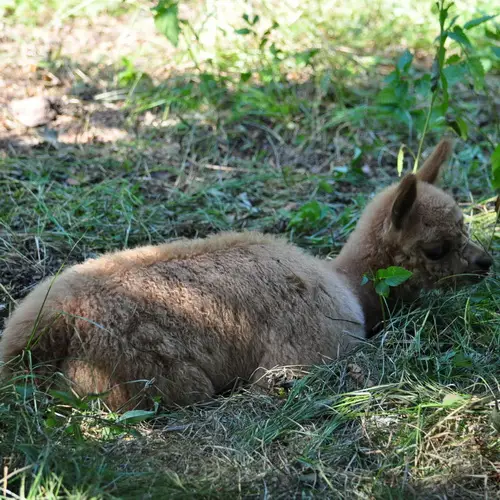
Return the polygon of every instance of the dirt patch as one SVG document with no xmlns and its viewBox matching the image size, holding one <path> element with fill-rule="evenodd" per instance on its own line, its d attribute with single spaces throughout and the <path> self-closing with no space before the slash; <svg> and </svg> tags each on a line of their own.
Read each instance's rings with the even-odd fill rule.
<svg viewBox="0 0 500 500">
<path fill-rule="evenodd" d="M 32 147 L 45 142 L 53 143 L 84 144 L 111 142 L 130 138 L 133 125 L 127 123 L 122 103 L 108 101 L 104 99 L 94 99 L 97 95 L 117 88 L 114 78 L 122 57 L 133 55 L 134 67 L 146 69 L 149 73 L 165 74 L 165 65 L 158 60 L 155 67 L 150 58 L 156 53 L 167 59 L 173 49 L 165 38 L 155 31 L 151 14 L 144 10 L 119 18 L 102 15 L 92 20 L 81 18 L 66 21 L 63 25 L 53 21 L 39 27 L 16 26 L 4 25 L 0 45 L 0 52 L 4 54 L 0 62 L 0 149 L 6 151 Z M 17 122 L 7 108 L 12 101 L 34 96 L 58 97 L 62 104 L 61 113 L 42 129 L 28 128 Z"/>
</svg>

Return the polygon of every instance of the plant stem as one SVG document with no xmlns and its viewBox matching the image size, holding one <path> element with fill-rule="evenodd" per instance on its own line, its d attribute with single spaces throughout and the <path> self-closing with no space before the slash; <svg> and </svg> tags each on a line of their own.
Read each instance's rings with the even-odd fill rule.
<svg viewBox="0 0 500 500">
<path fill-rule="evenodd" d="M 444 10 L 444 0 L 441 0 L 439 5 L 440 21 L 439 45 L 436 56 L 437 68 L 437 81 L 441 80 L 442 70 L 443 72 L 444 56 L 444 44 L 447 37 L 444 33 L 444 21 L 446 20 L 441 18 L 441 14 Z M 414 175 L 418 170 L 418 168 L 422 150 L 424 141 L 429 125 L 432 112 L 439 90 L 439 86 L 436 81 L 435 87 L 432 91 L 432 96 L 426 119 L 420 140 L 416 158 L 413 170 Z"/>
<path fill-rule="evenodd" d="M 435 91 L 432 96 L 431 102 L 428 110 L 424 127 L 421 138 L 419 144 L 416 158 L 413 170 L 414 175 L 417 172 L 422 149 L 424 140 L 426 135 L 430 120 L 434 104 L 437 96 L 437 92 Z"/>
</svg>

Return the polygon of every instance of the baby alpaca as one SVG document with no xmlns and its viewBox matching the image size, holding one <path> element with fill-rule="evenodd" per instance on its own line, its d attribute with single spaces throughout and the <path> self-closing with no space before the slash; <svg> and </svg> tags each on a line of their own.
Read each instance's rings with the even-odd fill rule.
<svg viewBox="0 0 500 500">
<path fill-rule="evenodd" d="M 7 322 L 0 343 L 0 357 L 6 373 L 13 359 L 29 347 L 34 363 L 50 362 L 53 370 L 61 371 L 79 394 L 100 393 L 113 410 L 147 404 L 146 394 L 159 395 L 166 404 L 187 404 L 203 400 L 228 387 L 237 379 L 256 380 L 262 370 L 284 365 L 311 365 L 342 356 L 363 339 L 382 319 L 380 303 L 372 285 L 360 286 L 363 274 L 394 265 L 413 271 L 411 280 L 394 290 L 392 300 L 413 300 L 421 290 L 456 280 L 456 274 L 486 274 L 492 263 L 491 257 L 467 238 L 460 209 L 452 198 L 433 185 L 453 148 L 448 140 L 443 139 L 416 175 L 410 174 L 378 195 L 368 206 L 339 256 L 331 262 L 315 258 L 279 238 L 255 233 L 227 233 L 203 239 L 170 243 L 111 253 L 69 268 L 54 279 L 46 279 L 22 301 Z"/>
</svg>

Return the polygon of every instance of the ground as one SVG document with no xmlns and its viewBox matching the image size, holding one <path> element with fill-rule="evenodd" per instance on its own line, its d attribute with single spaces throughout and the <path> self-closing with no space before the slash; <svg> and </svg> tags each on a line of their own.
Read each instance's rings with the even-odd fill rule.
<svg viewBox="0 0 500 500">
<path fill-rule="evenodd" d="M 185 20 L 177 48 L 155 29 L 151 1 L 39 2 L 33 0 L 0 3 L 0 194 L 0 319 L 7 318 L 14 307 L 42 278 L 67 265 L 109 250 L 234 229 L 251 229 L 286 234 L 293 242 L 325 258 L 335 257 L 372 194 L 398 178 L 398 169 L 411 170 L 426 121 L 439 21 L 429 2 L 353 1 L 347 5 L 337 2 L 179 2 L 179 17 Z M 315 368 L 298 381 L 279 386 L 287 373 L 270 374 L 269 391 L 244 388 L 196 407 L 114 415 L 96 401 L 78 400 L 73 394 L 39 391 L 29 374 L 20 375 L 14 384 L 0 383 L 0 450 L 4 465 L 0 493 L 5 498 L 494 498 L 500 491 L 500 441 L 498 416 L 500 357 L 499 280 L 494 273 L 479 285 L 461 290 L 426 294 L 421 301 L 391 314 L 383 331 L 347 360 Z M 456 151 L 441 183 L 463 206 L 472 235 L 495 254 L 500 246 L 491 158 L 498 141 L 499 68 L 497 20 L 466 29 L 466 21 L 494 13 L 486 2 L 458 2 L 449 13 L 462 27 L 446 45 L 450 106 L 443 115 L 433 111 L 422 147 L 424 156 L 444 133 L 458 132 Z M 57 99 L 55 116 L 39 127 L 23 127 L 8 108 L 13 101 L 33 95 Z M 462 50 L 456 41 L 466 34 L 472 48 Z"/>
</svg>

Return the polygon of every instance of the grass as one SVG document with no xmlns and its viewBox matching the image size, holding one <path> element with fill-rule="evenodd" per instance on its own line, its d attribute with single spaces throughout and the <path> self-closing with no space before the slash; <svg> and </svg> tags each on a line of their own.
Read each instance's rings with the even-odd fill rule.
<svg viewBox="0 0 500 500">
<path fill-rule="evenodd" d="M 77 97 L 86 126 L 105 134 L 116 125 L 95 120 L 94 108 L 122 117 L 122 139 L 68 142 L 56 121 L 59 143 L 41 141 L 30 149 L 22 145 L 29 132 L 10 137 L 0 159 L 0 315 L 6 318 L 16 303 L 44 277 L 64 266 L 109 250 L 182 237 L 195 237 L 230 229 L 253 229 L 285 234 L 297 244 L 328 258 L 337 254 L 372 194 L 397 178 L 398 151 L 403 142 L 416 152 L 429 102 L 429 74 L 439 22 L 426 3 L 357 0 L 346 6 L 337 2 L 257 2 L 251 9 L 243 2 L 232 10 L 189 1 L 179 14 L 191 23 L 192 31 L 185 26 L 177 50 L 151 32 L 144 44 L 101 53 L 99 34 L 102 24 L 136 33 L 133 18 L 145 23 L 151 16 L 147 2 L 128 2 L 116 9 L 117 2 L 12 2 L 4 22 L 18 49 L 59 20 L 65 26 L 85 27 L 97 37 L 92 54 L 77 45 L 62 45 L 58 53 L 37 59 L 33 87 Z M 37 388 L 30 373 L 20 373 L 14 383 L 0 384 L 0 453 L 3 470 L 1 498 L 468 498 L 496 498 L 500 485 L 500 440 L 498 415 L 500 356 L 499 280 L 495 274 L 478 285 L 455 291 L 427 293 L 420 302 L 392 313 L 384 330 L 348 359 L 316 368 L 284 388 L 271 383 L 268 392 L 247 387 L 203 405 L 166 412 L 162 409 L 135 415 L 115 415 L 98 402 Z M 461 66 L 447 70 L 451 103 L 444 120 L 435 110 L 424 145 L 427 149 L 456 121 L 464 132 L 442 184 L 460 201 L 474 236 L 496 253 L 500 242 L 489 158 L 498 141 L 498 60 L 494 56 L 496 20 L 467 32 L 487 75 L 483 82 Z M 492 12 L 486 2 L 456 2 L 461 23 Z M 260 16 L 246 36 L 234 31 L 249 26 L 240 16 Z M 462 57 L 461 49 L 452 40 L 446 54 Z M 64 83 L 64 89 L 42 87 L 55 77 Z M 406 68 L 405 48 L 412 52 L 414 59 Z M 270 374 L 270 380 L 281 381 L 287 372 Z M 281 24 L 265 35 L 275 18 Z M 390 75 L 400 60 L 400 74 Z M 405 155 L 405 170 L 413 164 Z"/>
</svg>

